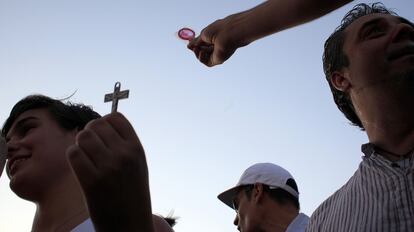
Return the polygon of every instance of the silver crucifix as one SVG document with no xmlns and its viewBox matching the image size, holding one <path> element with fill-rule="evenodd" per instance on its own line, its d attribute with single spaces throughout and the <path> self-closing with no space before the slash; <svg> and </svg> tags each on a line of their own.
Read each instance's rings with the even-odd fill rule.
<svg viewBox="0 0 414 232">
<path fill-rule="evenodd" d="M 117 112 L 118 102 L 118 100 L 123 99 L 125 99 L 129 97 L 129 90 L 120 91 L 121 84 L 120 82 L 116 82 L 114 88 L 114 92 L 109 94 L 106 94 L 104 98 L 104 102 L 107 102 L 112 101 L 112 108 L 111 113 Z"/>
</svg>

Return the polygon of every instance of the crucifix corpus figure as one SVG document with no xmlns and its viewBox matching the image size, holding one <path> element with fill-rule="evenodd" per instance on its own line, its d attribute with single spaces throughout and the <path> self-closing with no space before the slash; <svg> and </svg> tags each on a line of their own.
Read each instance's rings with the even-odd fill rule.
<svg viewBox="0 0 414 232">
<path fill-rule="evenodd" d="M 121 85 L 121 83 L 120 82 L 116 82 L 114 88 L 114 92 L 109 94 L 106 94 L 104 98 L 104 102 L 107 102 L 112 101 L 112 108 L 111 113 L 117 112 L 118 102 L 120 99 L 124 99 L 129 97 L 129 90 L 120 91 Z"/>
</svg>

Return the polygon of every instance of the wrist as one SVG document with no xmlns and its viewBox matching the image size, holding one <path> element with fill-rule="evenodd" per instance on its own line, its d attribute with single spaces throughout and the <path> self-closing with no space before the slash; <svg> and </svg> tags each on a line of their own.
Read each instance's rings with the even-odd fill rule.
<svg viewBox="0 0 414 232">
<path fill-rule="evenodd" d="M 253 31 L 250 25 L 248 11 L 244 11 L 246 12 L 242 12 L 228 16 L 222 20 L 224 24 L 225 22 L 225 27 L 223 27 L 227 36 L 227 42 L 226 47 L 232 47 L 237 48 L 245 46 L 254 41 L 254 36 Z"/>
</svg>

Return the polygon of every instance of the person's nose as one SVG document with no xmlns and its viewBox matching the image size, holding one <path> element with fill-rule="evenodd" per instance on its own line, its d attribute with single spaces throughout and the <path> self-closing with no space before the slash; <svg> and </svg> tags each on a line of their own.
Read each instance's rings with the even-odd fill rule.
<svg viewBox="0 0 414 232">
<path fill-rule="evenodd" d="M 392 43 L 396 43 L 401 42 L 407 40 L 414 41 L 414 30 L 413 26 L 406 23 L 402 23 L 398 24 L 394 27 L 392 35 Z"/>
<path fill-rule="evenodd" d="M 7 151 L 7 156 L 5 156 L 9 159 L 13 157 L 13 156 L 19 148 L 19 142 L 16 140 L 10 140 L 6 143 Z"/>
<path fill-rule="evenodd" d="M 235 226 L 238 226 L 239 221 L 239 217 L 237 213 L 236 215 L 233 223 Z"/>
</svg>

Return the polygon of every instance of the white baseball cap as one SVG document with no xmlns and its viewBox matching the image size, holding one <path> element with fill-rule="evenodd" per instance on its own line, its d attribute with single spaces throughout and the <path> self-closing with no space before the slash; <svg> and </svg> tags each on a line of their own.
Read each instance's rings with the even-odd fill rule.
<svg viewBox="0 0 414 232">
<path fill-rule="evenodd" d="M 218 199 L 233 209 L 233 200 L 238 192 L 239 186 L 249 185 L 259 183 L 266 185 L 273 189 L 280 188 L 286 191 L 298 199 L 300 193 L 285 183 L 290 179 L 294 179 L 290 173 L 285 169 L 275 164 L 269 163 L 258 163 L 251 166 L 244 171 L 235 187 L 231 188 L 224 192 L 218 195 Z"/>
</svg>

